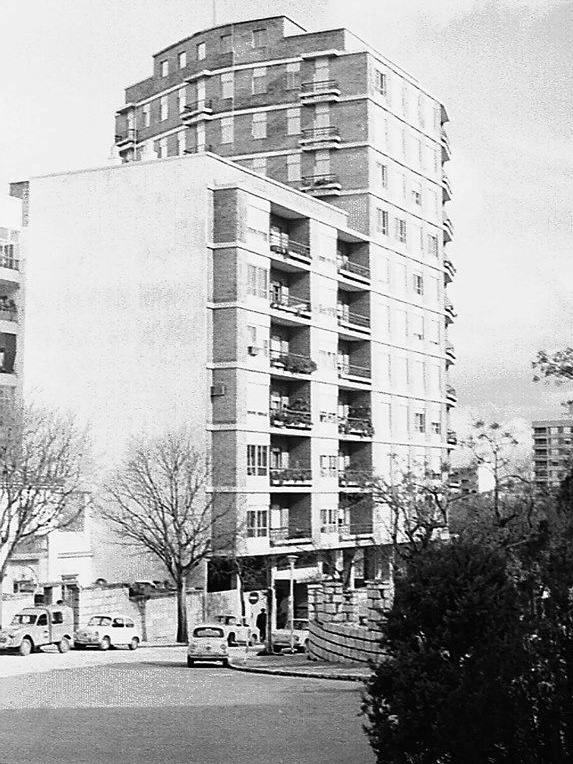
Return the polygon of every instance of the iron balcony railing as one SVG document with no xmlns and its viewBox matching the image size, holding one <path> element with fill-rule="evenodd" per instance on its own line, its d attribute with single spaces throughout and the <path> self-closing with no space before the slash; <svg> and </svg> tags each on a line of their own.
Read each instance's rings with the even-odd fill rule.
<svg viewBox="0 0 573 764">
<path fill-rule="evenodd" d="M 277 427 L 281 427 L 303 429 L 310 429 L 312 425 L 311 415 L 309 411 L 286 407 L 282 407 L 270 410 L 270 421 L 272 426 Z"/>
<path fill-rule="evenodd" d="M 335 187 L 340 186 L 340 180 L 338 175 L 331 173 L 327 174 L 321 174 L 306 176 L 302 178 L 303 187 L 307 187 L 315 189 Z"/>
<path fill-rule="evenodd" d="M 329 126 L 327 127 L 315 127 L 302 130 L 302 140 L 317 140 L 340 139 L 340 130 L 336 127 Z"/>
<path fill-rule="evenodd" d="M 353 311 L 346 310 L 339 305 L 337 316 L 339 324 L 343 323 L 357 326 L 361 328 L 368 329 L 370 328 L 370 317 Z"/>
<path fill-rule="evenodd" d="M 293 541 L 311 538 L 311 531 L 310 527 L 302 528 L 296 528 L 280 527 L 278 528 L 271 528 L 269 536 L 271 544 L 275 545 L 287 542 L 292 540 Z"/>
<path fill-rule="evenodd" d="M 311 81 L 303 82 L 300 89 L 302 94 L 308 95 L 314 93 L 325 93 L 339 90 L 339 83 L 335 80 L 323 80 L 321 81 Z"/>
<path fill-rule="evenodd" d="M 339 527 L 339 532 L 341 539 L 351 538 L 356 536 L 369 535 L 373 534 L 373 523 L 363 523 L 361 524 L 344 524 Z"/>
<path fill-rule="evenodd" d="M 450 445 L 457 445 L 457 435 L 455 431 L 450 430 L 447 434 L 447 443 Z"/>
<path fill-rule="evenodd" d="M 454 403 L 457 402 L 457 395 L 456 390 L 453 386 L 449 385 L 446 388 L 446 397 L 447 401 Z"/>
<path fill-rule="evenodd" d="M 295 484 L 306 484 L 311 482 L 312 478 L 312 472 L 310 468 L 286 467 L 274 467 L 270 469 L 270 481 L 271 485 Z"/>
<path fill-rule="evenodd" d="M 115 144 L 121 144 L 136 141 L 136 129 L 128 129 L 124 131 L 115 135 Z"/>
<path fill-rule="evenodd" d="M 372 481 L 372 472 L 367 468 L 362 469 L 351 467 L 339 471 L 338 476 L 338 480 L 339 486 L 358 487 L 368 487 Z"/>
<path fill-rule="evenodd" d="M 188 103 L 182 108 L 181 113 L 188 116 L 204 111 L 212 112 L 212 101 L 209 99 L 203 99 Z"/>
<path fill-rule="evenodd" d="M 269 297 L 271 306 L 271 308 L 288 310 L 289 312 L 293 311 L 297 313 L 311 313 L 311 305 L 309 300 L 292 294 L 286 294 L 282 292 L 271 292 Z"/>
<path fill-rule="evenodd" d="M 338 375 L 342 377 L 359 377 L 365 379 L 371 379 L 371 368 L 338 361 Z"/>
<path fill-rule="evenodd" d="M 303 355 L 280 350 L 271 349 L 270 354 L 270 360 L 271 366 L 288 372 L 300 374 L 310 374 L 316 371 L 317 365 L 310 357 Z"/>
<path fill-rule="evenodd" d="M 0 255 L 0 267 L 8 268 L 15 270 L 19 270 L 19 260 L 9 256 Z"/>
<path fill-rule="evenodd" d="M 339 434 L 344 435 L 355 435 L 369 438 L 373 437 L 374 431 L 371 419 L 367 418 L 343 417 L 339 417 L 338 422 L 338 426 Z"/>
<path fill-rule="evenodd" d="M 445 348 L 446 359 L 452 362 L 455 361 L 456 358 L 454 346 L 451 342 L 447 342 Z"/>
<path fill-rule="evenodd" d="M 308 245 L 294 241 L 285 234 L 281 235 L 270 233 L 269 238 L 270 250 L 286 257 L 293 256 L 293 257 L 310 261 L 311 257 L 310 247 Z"/>
<path fill-rule="evenodd" d="M 346 274 L 351 274 L 366 279 L 370 280 L 370 268 L 343 258 L 339 258 L 337 262 L 337 269 L 339 273 Z"/>
</svg>

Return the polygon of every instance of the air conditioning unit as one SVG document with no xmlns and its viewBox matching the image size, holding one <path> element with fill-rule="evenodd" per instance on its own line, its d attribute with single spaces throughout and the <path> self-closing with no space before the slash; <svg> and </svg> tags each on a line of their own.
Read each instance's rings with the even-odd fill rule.
<svg viewBox="0 0 573 764">
<path fill-rule="evenodd" d="M 216 397 L 225 395 L 226 391 L 226 385 L 221 383 L 217 384 L 211 386 L 211 392 L 210 390 L 211 397 Z"/>
<path fill-rule="evenodd" d="M 261 350 L 262 349 L 256 346 L 248 346 L 247 349 L 249 355 L 254 356 L 258 355 L 260 352 Z"/>
</svg>

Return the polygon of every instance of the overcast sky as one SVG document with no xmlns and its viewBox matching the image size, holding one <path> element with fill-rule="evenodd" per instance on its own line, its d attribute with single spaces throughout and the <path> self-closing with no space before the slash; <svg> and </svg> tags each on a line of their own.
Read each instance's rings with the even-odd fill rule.
<svg viewBox="0 0 573 764">
<path fill-rule="evenodd" d="M 310 31 L 346 26 L 416 77 L 447 106 L 451 121 L 448 128 L 454 158 L 447 168 L 455 193 L 449 212 L 455 226 L 454 242 L 448 245 L 459 274 L 450 290 L 458 316 L 452 334 L 458 358 L 453 380 L 459 394 L 458 424 L 474 415 L 520 422 L 524 429 L 532 418 L 561 415 L 560 403 L 571 391 L 531 384 L 530 363 L 537 349 L 573 345 L 573 260 L 572 256 L 573 158 L 571 139 L 573 120 L 573 2 L 569 0 L 274 0 L 216 0 L 216 8 L 206 0 L 0 0 L 0 26 L 3 32 L 0 50 L 0 190 L 7 190 L 8 182 L 47 173 L 105 164 L 113 142 L 115 112 L 124 102 L 124 87 L 152 75 L 151 54 L 201 29 L 217 24 L 285 13 Z"/>
</svg>

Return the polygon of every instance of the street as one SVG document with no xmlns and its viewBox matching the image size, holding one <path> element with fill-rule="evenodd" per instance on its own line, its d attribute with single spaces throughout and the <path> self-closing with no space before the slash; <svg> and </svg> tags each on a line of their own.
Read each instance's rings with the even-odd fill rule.
<svg viewBox="0 0 573 764">
<path fill-rule="evenodd" d="M 109 764 L 158 764 L 167 763 L 236 764 L 301 764 L 323 762 L 331 764 L 366 764 L 375 760 L 360 725 L 360 685 L 351 682 L 248 674 L 205 664 L 189 670 L 185 664 L 186 648 L 142 648 L 133 654 L 127 651 L 53 653 L 35 654 L 26 658 L 0 655 L 0 745 L 2 761 L 31 764 Z"/>
</svg>

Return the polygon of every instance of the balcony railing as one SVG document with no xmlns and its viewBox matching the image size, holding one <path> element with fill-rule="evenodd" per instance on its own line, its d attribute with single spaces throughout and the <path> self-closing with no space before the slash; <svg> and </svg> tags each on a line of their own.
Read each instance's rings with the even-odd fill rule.
<svg viewBox="0 0 573 764">
<path fill-rule="evenodd" d="M 320 530 L 321 534 L 338 534 L 340 525 L 336 523 L 329 523 L 321 525 Z"/>
<path fill-rule="evenodd" d="M 357 276 L 366 280 L 370 280 L 370 268 L 343 258 L 339 258 L 337 261 L 337 271 L 343 275 Z"/>
<path fill-rule="evenodd" d="M 355 377 L 366 380 L 371 380 L 371 368 L 348 363 L 340 362 L 338 364 L 338 376 L 346 378 Z"/>
<path fill-rule="evenodd" d="M 15 270 L 19 270 L 19 260 L 9 256 L 4 255 L 0 255 L 0 267 L 7 268 Z"/>
<path fill-rule="evenodd" d="M 442 178 L 442 183 L 443 201 L 445 202 L 451 200 L 452 196 L 452 191 L 450 182 L 448 177 L 446 173 L 443 173 Z"/>
<path fill-rule="evenodd" d="M 282 255 L 284 257 L 291 257 L 302 260 L 305 262 L 310 262 L 311 258 L 310 246 L 294 241 L 286 235 L 279 235 L 270 233 L 269 238 L 270 248 L 272 252 Z"/>
<path fill-rule="evenodd" d="M 445 130 L 442 127 L 441 136 L 442 158 L 442 162 L 448 161 L 451 157 L 451 150 L 448 136 Z"/>
<path fill-rule="evenodd" d="M 448 258 L 444 258 L 445 283 L 447 284 L 451 282 L 454 278 L 457 271 L 452 261 Z"/>
<path fill-rule="evenodd" d="M 287 372 L 299 374 L 310 374 L 316 371 L 317 365 L 310 357 L 294 353 L 270 350 L 270 364 L 275 368 L 281 369 Z"/>
<path fill-rule="evenodd" d="M 341 183 L 338 175 L 330 173 L 328 174 L 320 174 L 302 177 L 302 183 L 301 190 L 310 192 L 316 195 L 328 195 L 337 194 L 341 189 Z"/>
<path fill-rule="evenodd" d="M 446 400 L 449 405 L 455 405 L 457 402 L 457 395 L 456 391 L 454 387 L 449 384 L 446 388 Z"/>
<path fill-rule="evenodd" d="M 338 472 L 338 484 L 342 487 L 368 487 L 372 482 L 372 472 L 367 468 L 360 469 L 359 468 L 350 467 Z"/>
<path fill-rule="evenodd" d="M 449 342 L 447 342 L 445 347 L 446 361 L 449 364 L 454 363 L 456 359 L 455 350 L 453 344 Z"/>
<path fill-rule="evenodd" d="M 327 127 L 316 127 L 302 130 L 300 142 L 302 147 L 313 148 L 315 143 L 324 144 L 331 144 L 334 148 L 340 141 L 340 132 L 338 128 L 329 126 Z"/>
<path fill-rule="evenodd" d="M 337 315 L 339 325 L 340 324 L 348 324 L 361 329 L 370 329 L 370 317 L 362 314 L 351 311 L 344 310 L 339 304 Z"/>
<path fill-rule="evenodd" d="M 370 418 L 343 417 L 339 417 L 338 422 L 338 430 L 340 435 L 353 435 L 368 438 L 374 437 L 374 429 Z"/>
<path fill-rule="evenodd" d="M 292 294 L 286 294 L 282 292 L 270 292 L 270 302 L 271 308 L 286 311 L 297 314 L 310 314 L 311 310 L 311 305 L 309 300 Z"/>
<path fill-rule="evenodd" d="M 124 131 L 115 135 L 115 141 L 116 145 L 120 147 L 132 143 L 136 141 L 136 129 L 128 129 Z"/>
<path fill-rule="evenodd" d="M 271 426 L 276 427 L 303 429 L 310 429 L 312 425 L 310 410 L 304 410 L 296 408 L 284 407 L 280 408 L 270 410 L 270 420 Z"/>
<path fill-rule="evenodd" d="M 321 81 L 309 81 L 301 83 L 300 96 L 303 99 L 315 96 L 319 96 L 330 95 L 335 96 L 340 94 L 340 90 L 339 83 L 335 80 L 323 80 Z"/>
<path fill-rule="evenodd" d="M 452 445 L 453 446 L 457 445 L 457 435 L 455 431 L 454 431 L 449 430 L 447 434 L 447 441 L 448 445 Z"/>
<path fill-rule="evenodd" d="M 271 545 L 277 545 L 293 541 L 310 539 L 312 534 L 310 527 L 302 528 L 296 528 L 280 527 L 278 528 L 271 528 L 269 536 Z"/>
<path fill-rule="evenodd" d="M 443 219 L 443 224 L 444 242 L 446 243 L 452 240 L 453 236 L 453 225 L 451 220 L 447 217 Z"/>
<path fill-rule="evenodd" d="M 350 539 L 359 536 L 373 535 L 373 523 L 363 523 L 361 524 L 344 524 L 339 527 L 339 532 L 341 540 Z"/>
<path fill-rule="evenodd" d="M 446 300 L 445 307 L 446 323 L 452 323 L 456 317 L 456 315 L 453 304 L 450 300 Z"/>
<path fill-rule="evenodd" d="M 310 468 L 287 467 L 287 468 L 276 467 L 270 469 L 270 485 L 307 484 L 310 484 L 312 479 L 312 472 Z"/>
<path fill-rule="evenodd" d="M 204 99 L 188 103 L 182 109 L 180 115 L 181 119 L 184 123 L 190 121 L 196 121 L 201 118 L 205 118 L 212 113 L 212 101 Z"/>
</svg>

